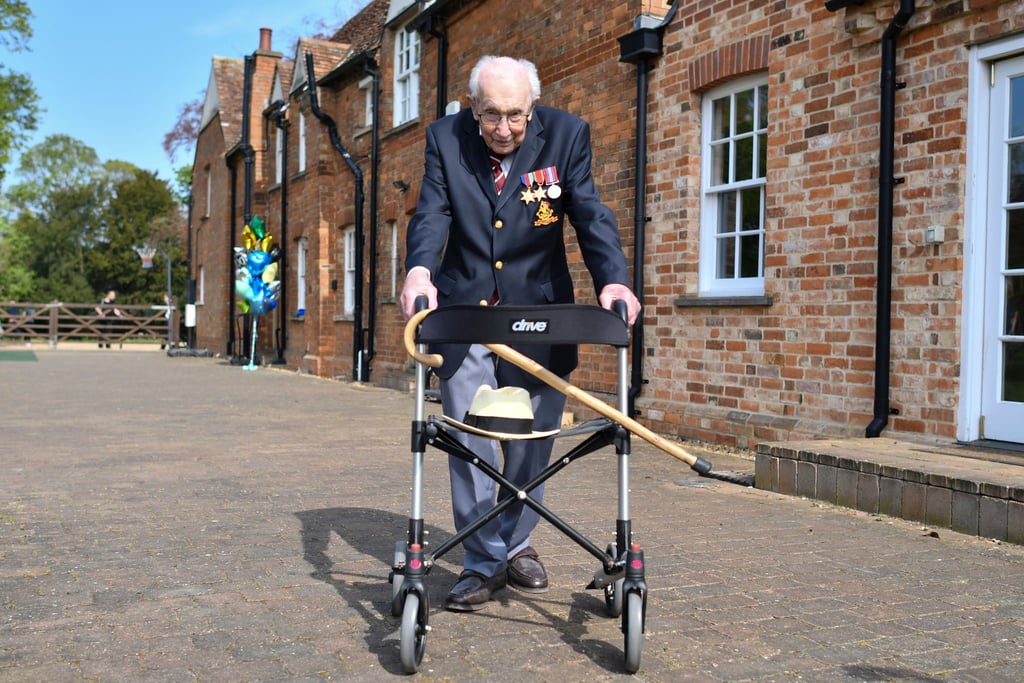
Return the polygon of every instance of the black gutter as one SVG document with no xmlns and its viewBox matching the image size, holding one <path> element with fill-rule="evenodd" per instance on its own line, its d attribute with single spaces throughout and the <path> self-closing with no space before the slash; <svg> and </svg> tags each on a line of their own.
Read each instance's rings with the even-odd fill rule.
<svg viewBox="0 0 1024 683">
<path fill-rule="evenodd" d="M 364 381 L 366 372 L 362 341 L 364 333 L 362 322 L 362 314 L 363 230 L 364 177 L 362 171 L 341 143 L 335 122 L 318 107 L 317 83 L 315 78 L 312 53 L 307 51 L 305 55 L 307 84 L 309 89 L 311 110 L 318 120 L 326 126 L 330 140 L 354 176 L 355 182 L 355 224 L 356 248 L 354 305 L 353 338 L 353 372 L 355 381 Z"/>
<path fill-rule="evenodd" d="M 658 25 L 654 27 L 636 27 L 634 31 L 620 38 L 620 61 L 637 65 L 637 105 L 635 158 L 633 292 L 642 303 L 645 295 L 644 267 L 646 243 L 646 225 L 650 219 L 646 214 L 647 174 L 647 129 L 649 73 L 654 69 L 652 61 L 663 54 L 663 39 L 665 29 L 673 18 L 680 3 L 677 1 Z M 639 415 L 634 404 L 644 385 L 648 383 L 643 374 L 644 336 L 644 316 L 640 315 L 633 326 L 631 340 L 631 372 L 627 411 L 629 415 Z"/>
<path fill-rule="evenodd" d="M 241 147 L 244 158 L 244 224 L 248 225 L 252 217 L 252 197 L 254 162 L 254 153 L 250 141 L 252 80 L 255 58 L 250 55 L 245 57 L 244 64 L 242 127 L 241 136 Z"/>
<path fill-rule="evenodd" d="M 229 278 L 227 310 L 227 323 L 228 327 L 226 356 L 232 364 L 236 364 L 235 344 L 236 345 L 234 320 L 235 316 L 235 294 L 233 284 L 235 269 L 234 251 L 237 245 L 235 227 L 237 219 L 237 196 L 238 172 L 229 154 L 226 159 L 230 174 L 230 183 L 231 191 L 229 224 L 230 240 L 228 267 Z"/>
<path fill-rule="evenodd" d="M 365 360 L 365 381 L 369 382 L 375 350 L 376 311 L 377 307 L 377 277 L 379 214 L 378 204 L 379 182 L 379 113 L 380 91 L 380 74 L 374 65 L 373 51 L 367 51 L 363 56 L 363 69 L 372 79 L 371 103 L 373 115 L 372 120 L 370 196 L 370 221 L 369 276 L 370 288 L 368 299 L 367 330 Z"/>
<path fill-rule="evenodd" d="M 889 403 L 891 347 L 892 246 L 894 186 L 903 182 L 902 178 L 894 179 L 895 102 L 895 91 L 906 86 L 896 81 L 896 40 L 915 12 L 915 0 L 901 0 L 899 9 L 883 34 L 881 75 L 878 232 L 876 319 L 876 333 L 874 417 L 864 433 L 867 438 L 877 438 L 888 423 L 888 416 L 895 413 Z"/>
<path fill-rule="evenodd" d="M 243 95 L 242 118 L 240 146 L 244 161 L 243 190 L 243 225 L 248 225 L 252 216 L 252 198 L 254 155 L 250 140 L 252 78 L 255 58 L 251 55 L 244 57 Z M 228 320 L 229 330 L 228 355 L 233 364 L 244 364 L 244 347 L 241 353 L 236 353 L 234 329 L 235 312 L 234 287 L 228 286 Z M 231 247 L 228 257 L 230 265 L 228 272 L 231 277 L 234 273 L 234 249 L 237 245 L 235 225 L 237 218 L 236 210 L 237 190 L 237 171 L 227 158 L 232 175 L 232 194 L 230 230 L 231 230 Z M 250 335 L 252 321 L 250 316 L 244 316 L 243 339 Z"/>
<path fill-rule="evenodd" d="M 194 307 L 196 294 L 196 281 L 193 271 L 194 266 L 193 253 L 193 215 L 194 199 L 193 188 L 195 163 L 193 162 L 190 177 L 189 193 L 187 201 L 187 246 L 186 269 L 187 277 L 186 304 Z M 195 349 L 195 328 L 194 323 L 192 327 L 187 327 L 187 335 L 186 344 L 188 349 Z"/>
<path fill-rule="evenodd" d="M 437 59 L 437 78 L 435 119 L 439 120 L 445 117 L 447 105 L 448 73 L 447 60 L 449 47 L 443 17 L 435 15 L 430 15 L 423 29 L 427 33 L 438 40 Z"/>
<path fill-rule="evenodd" d="M 287 238 L 288 218 L 287 210 L 288 204 L 288 123 L 284 116 L 288 106 L 284 101 L 279 100 L 270 105 L 276 109 L 270 116 L 282 136 L 280 228 L 278 246 L 280 252 L 278 264 L 278 280 L 282 283 L 278 295 L 279 301 L 277 306 L 279 326 L 275 333 L 275 341 L 277 349 L 277 356 L 275 364 L 285 363 L 284 355 L 287 343 L 287 321 L 288 315 L 286 293 Z"/>
</svg>

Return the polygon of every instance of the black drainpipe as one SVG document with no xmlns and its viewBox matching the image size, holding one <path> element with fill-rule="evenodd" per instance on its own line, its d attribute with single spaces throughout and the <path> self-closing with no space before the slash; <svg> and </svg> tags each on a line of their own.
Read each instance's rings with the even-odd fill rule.
<svg viewBox="0 0 1024 683">
<path fill-rule="evenodd" d="M 276 108 L 271 117 L 282 136 L 281 181 L 281 196 L 279 246 L 278 279 L 281 283 L 277 312 L 279 324 L 276 334 L 277 357 L 275 364 L 285 363 L 284 355 L 287 342 L 287 321 L 288 315 L 286 295 L 286 272 L 288 239 L 287 235 L 288 219 L 287 215 L 288 195 L 288 123 L 284 116 L 288 106 L 284 101 L 278 100 L 272 105 Z"/>
<path fill-rule="evenodd" d="M 353 338 L 353 369 L 355 381 L 364 381 L 366 376 L 365 357 L 363 350 L 362 300 L 363 246 L 363 218 L 364 186 L 363 173 L 341 143 L 335 122 L 319 108 L 312 52 L 305 52 L 307 83 L 310 95 L 310 104 L 313 114 L 326 126 L 331 142 L 353 174 L 355 181 L 355 222 L 356 248 L 354 305 Z"/>
<path fill-rule="evenodd" d="M 635 160 L 633 292 L 642 303 L 645 295 L 644 265 L 646 242 L 645 238 L 646 226 L 650 219 L 646 216 L 647 136 L 648 88 L 649 74 L 654 68 L 652 61 L 663 54 L 663 38 L 665 28 L 673 18 L 680 3 L 676 1 L 659 25 L 652 27 L 641 27 L 637 19 L 634 31 L 620 38 L 620 61 L 637 65 L 637 104 Z M 644 385 L 648 382 L 643 375 L 644 331 L 643 314 L 633 324 L 631 344 L 631 373 L 627 412 L 631 415 L 639 415 L 634 404 Z"/>
<path fill-rule="evenodd" d="M 244 161 L 243 190 L 243 225 L 248 225 L 252 217 L 252 197 L 254 162 L 254 154 L 250 141 L 252 80 L 255 58 L 250 54 L 244 60 L 243 97 L 241 139 L 240 145 Z M 231 328 L 229 350 L 232 355 L 232 362 L 243 363 L 246 355 L 243 342 L 239 352 L 235 350 L 234 327 L 234 287 L 228 287 L 229 300 L 228 319 Z M 234 248 L 236 244 L 234 202 L 232 203 L 231 242 L 232 247 L 229 257 L 231 265 L 229 274 L 234 275 Z M 243 333 L 243 340 L 251 336 L 251 325 L 256 323 L 247 314 L 244 318 Z"/>
<path fill-rule="evenodd" d="M 447 35 L 442 19 L 434 15 L 430 15 L 424 31 L 438 40 L 437 57 L 437 68 L 436 111 L 435 118 L 439 120 L 445 117 L 447 104 L 447 87 L 448 75 L 447 62 L 448 46 Z"/>
<path fill-rule="evenodd" d="M 235 227 L 237 219 L 237 193 L 238 175 L 237 168 L 230 156 L 226 158 L 230 176 L 230 216 L 229 221 L 230 245 L 228 265 L 229 281 L 228 293 L 227 324 L 228 328 L 226 356 L 234 365 L 236 356 L 235 349 L 236 343 L 234 322 L 235 318 L 235 294 L 233 284 L 235 269 L 234 250 L 237 245 Z"/>
<path fill-rule="evenodd" d="M 877 438 L 888 423 L 888 416 L 895 413 L 889 403 L 891 344 L 892 245 L 894 186 L 904 180 L 894 178 L 895 90 L 905 87 L 905 82 L 896 82 L 896 40 L 915 12 L 915 0 L 901 0 L 899 9 L 884 32 L 882 40 L 881 73 L 878 232 L 876 319 L 875 383 L 873 419 L 864 432 L 867 438 Z"/>
<path fill-rule="evenodd" d="M 368 300 L 366 351 L 364 355 L 366 367 L 364 381 L 369 382 L 375 351 L 375 337 L 377 292 L 378 229 L 379 155 L 379 121 L 380 75 L 374 65 L 373 52 L 365 52 L 364 56 L 363 69 L 372 79 L 372 89 L 371 93 L 373 114 L 371 136 L 370 220 L 369 273 L 370 290 Z"/>
</svg>

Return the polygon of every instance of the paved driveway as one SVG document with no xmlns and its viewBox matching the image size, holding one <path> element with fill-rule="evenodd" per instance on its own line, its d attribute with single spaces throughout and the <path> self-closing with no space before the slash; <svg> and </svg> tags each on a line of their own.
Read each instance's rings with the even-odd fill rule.
<svg viewBox="0 0 1024 683">
<path fill-rule="evenodd" d="M 0 681 L 378 681 L 399 678 L 398 620 L 391 616 L 388 574 L 393 544 L 405 534 L 411 476 L 409 449 L 410 396 L 389 390 L 327 381 L 264 368 L 251 373 L 217 360 L 128 351 L 38 350 L 36 362 L 0 362 Z M 685 465 L 634 438 L 632 497 L 635 537 L 645 547 L 650 595 L 639 681 L 803 680 L 808 681 L 1024 681 L 1024 549 L 726 483 L 697 478 Z M 622 639 L 617 620 L 606 618 L 601 594 L 583 590 L 598 563 L 545 524 L 534 540 L 551 573 L 551 592 L 539 596 L 508 591 L 481 613 L 455 614 L 439 609 L 461 561 L 458 550 L 441 559 L 427 579 L 433 613 L 419 681 L 622 681 Z M 615 519 L 614 454 L 609 448 L 575 463 L 547 486 L 550 507 L 603 545 L 612 540 Z M 430 451 L 425 484 L 426 523 L 434 539 L 451 533 L 445 455 Z M 704 452 L 719 470 L 753 470 L 753 461 Z"/>
</svg>

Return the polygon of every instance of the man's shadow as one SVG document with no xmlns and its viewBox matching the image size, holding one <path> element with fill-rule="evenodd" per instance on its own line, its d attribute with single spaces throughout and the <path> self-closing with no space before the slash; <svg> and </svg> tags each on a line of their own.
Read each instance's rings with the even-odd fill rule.
<svg viewBox="0 0 1024 683">
<path fill-rule="evenodd" d="M 409 518 L 388 511 L 366 508 L 325 508 L 294 513 L 302 524 L 300 532 L 304 558 L 313 568 L 311 576 L 332 586 L 348 605 L 359 613 L 367 624 L 366 641 L 369 652 L 376 653 L 382 668 L 396 674 L 403 674 L 396 631 L 401 620 L 391 615 L 392 589 L 388 576 L 394 561 L 395 541 L 405 541 Z M 431 579 L 426 583 L 431 609 L 443 603 L 448 585 L 454 583 L 457 575 L 436 562 L 430 572 Z M 443 539 L 453 534 L 450 530 L 424 525 L 427 538 Z M 333 531 L 338 550 L 330 552 Z M 367 567 L 366 556 L 375 560 L 371 568 Z M 451 560 L 461 563 L 461 553 Z M 348 547 L 336 542 L 338 537 Z"/>
</svg>

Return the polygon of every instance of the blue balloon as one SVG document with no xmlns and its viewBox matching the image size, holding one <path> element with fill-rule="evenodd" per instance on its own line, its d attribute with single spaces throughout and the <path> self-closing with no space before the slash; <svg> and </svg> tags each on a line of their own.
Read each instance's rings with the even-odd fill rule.
<svg viewBox="0 0 1024 683">
<path fill-rule="evenodd" d="M 254 276 L 260 276 L 271 261 L 271 257 L 267 252 L 261 251 L 251 251 L 248 256 L 248 268 L 250 273 Z"/>
</svg>

